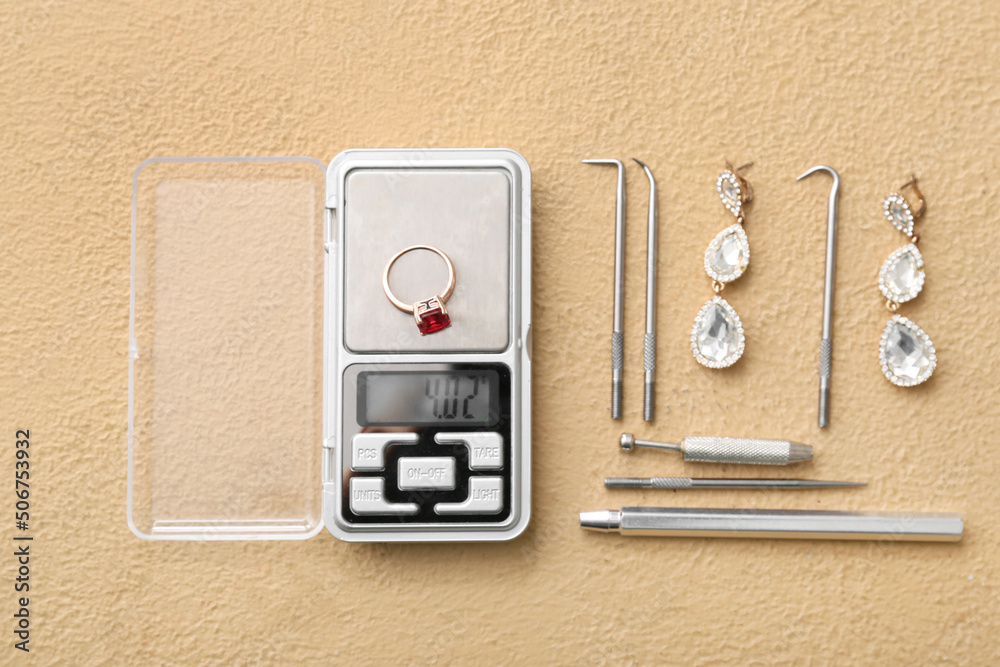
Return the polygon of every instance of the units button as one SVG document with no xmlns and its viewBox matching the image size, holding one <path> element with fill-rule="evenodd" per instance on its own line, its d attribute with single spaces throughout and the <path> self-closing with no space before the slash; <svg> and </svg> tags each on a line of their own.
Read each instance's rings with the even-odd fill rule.
<svg viewBox="0 0 1000 667">
<path fill-rule="evenodd" d="M 380 478 L 371 478 L 355 477 L 350 480 L 349 492 L 350 496 L 350 510 L 357 515 L 405 515 L 416 514 L 419 510 L 418 504 L 410 503 L 390 503 L 385 499 L 384 488 L 384 480 Z"/>
<path fill-rule="evenodd" d="M 435 507 L 435 512 L 439 515 L 482 514 L 497 514 L 503 509 L 503 477 L 469 477 L 469 494 L 466 500 L 460 503 L 438 503 Z"/>
<path fill-rule="evenodd" d="M 491 432 L 480 432 L 458 433 L 441 432 L 435 435 L 435 441 L 439 444 L 465 444 L 469 454 L 469 468 L 474 471 L 483 470 L 498 470 L 503 468 L 503 438 L 499 433 Z"/>
<path fill-rule="evenodd" d="M 398 464 L 398 487 L 402 490 L 427 489 L 435 489 L 450 490 L 455 488 L 455 477 L 456 470 L 455 459 L 450 457 L 410 457 L 408 458 L 400 458 Z"/>
</svg>

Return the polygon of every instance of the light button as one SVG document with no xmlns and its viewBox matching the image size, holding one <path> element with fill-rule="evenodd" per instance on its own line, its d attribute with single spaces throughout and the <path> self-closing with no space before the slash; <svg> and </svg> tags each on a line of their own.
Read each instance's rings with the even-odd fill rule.
<svg viewBox="0 0 1000 667">
<path fill-rule="evenodd" d="M 503 509 L 503 477 L 469 477 L 469 494 L 466 500 L 460 503 L 438 503 L 435 507 L 435 512 L 439 515 L 486 514 L 497 514 Z"/>
</svg>

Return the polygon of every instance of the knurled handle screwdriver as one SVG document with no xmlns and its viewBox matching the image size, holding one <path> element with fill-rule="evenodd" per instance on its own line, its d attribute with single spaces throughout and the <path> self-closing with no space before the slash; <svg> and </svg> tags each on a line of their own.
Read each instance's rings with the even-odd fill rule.
<svg viewBox="0 0 1000 667">
<path fill-rule="evenodd" d="M 683 438 L 680 444 L 666 443 L 636 439 L 632 434 L 623 433 L 620 440 L 621 449 L 629 452 L 635 447 L 669 450 L 683 453 L 685 461 L 736 464 L 783 465 L 812 460 L 813 451 L 811 446 L 780 440 L 745 438 L 710 437 L 690 436 Z"/>
</svg>

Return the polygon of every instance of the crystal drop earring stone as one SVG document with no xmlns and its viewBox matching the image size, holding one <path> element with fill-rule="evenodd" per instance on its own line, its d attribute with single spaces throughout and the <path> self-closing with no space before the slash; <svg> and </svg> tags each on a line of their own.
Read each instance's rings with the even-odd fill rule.
<svg viewBox="0 0 1000 667">
<path fill-rule="evenodd" d="M 893 251 L 883 265 L 878 277 L 878 287 L 892 316 L 884 328 L 880 339 L 879 358 L 882 372 L 889 381 L 898 386 L 908 387 L 923 383 L 932 376 L 937 363 L 936 349 L 928 334 L 913 321 L 897 313 L 900 305 L 916 298 L 923 288 L 925 277 L 923 257 L 917 246 L 920 237 L 913 233 L 915 222 L 926 211 L 926 203 L 917 186 L 915 175 L 900 191 L 910 188 L 920 204 L 915 212 L 901 193 L 891 193 L 883 201 L 883 212 L 889 222 L 899 231 L 910 237 L 908 244 Z"/>
<path fill-rule="evenodd" d="M 716 190 L 725 208 L 736 217 L 736 222 L 718 233 L 709 244 L 704 255 L 704 268 L 708 277 L 712 279 L 715 296 L 706 302 L 695 318 L 690 339 L 692 353 L 697 361 L 708 368 L 723 368 L 733 365 L 742 356 L 745 346 L 745 338 L 742 322 L 735 310 L 720 294 L 727 284 L 741 277 L 749 265 L 750 249 L 748 238 L 743 228 L 746 206 L 752 199 L 752 190 L 746 180 L 737 173 L 750 165 L 735 169 L 727 163 L 726 168 L 717 178 Z"/>
</svg>

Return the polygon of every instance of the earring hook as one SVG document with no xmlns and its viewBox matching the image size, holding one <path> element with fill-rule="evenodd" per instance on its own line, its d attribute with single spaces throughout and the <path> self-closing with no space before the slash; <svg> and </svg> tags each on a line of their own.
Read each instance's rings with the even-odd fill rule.
<svg viewBox="0 0 1000 667">
<path fill-rule="evenodd" d="M 919 203 L 919 207 L 915 210 L 912 213 L 914 219 L 920 218 L 926 212 L 926 202 L 917 185 L 918 178 L 912 173 L 909 181 L 899 188 L 902 191 L 910 187 Z"/>
</svg>

